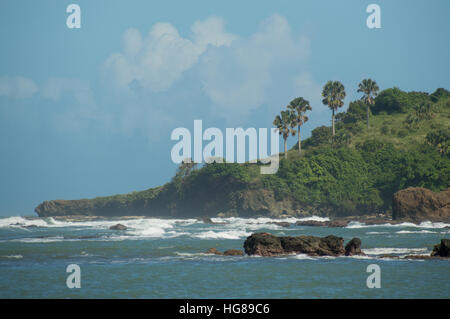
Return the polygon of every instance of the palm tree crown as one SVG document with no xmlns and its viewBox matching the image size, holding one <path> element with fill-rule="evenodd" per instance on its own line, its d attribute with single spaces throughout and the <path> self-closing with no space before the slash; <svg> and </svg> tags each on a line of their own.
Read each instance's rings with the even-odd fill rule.
<svg viewBox="0 0 450 319">
<path fill-rule="evenodd" d="M 309 118 L 305 115 L 306 112 L 312 110 L 309 101 L 308 101 L 301 97 L 298 97 L 291 101 L 289 105 L 287 106 L 291 111 L 293 114 L 293 126 L 297 125 L 298 133 L 298 149 L 300 153 L 301 151 L 301 141 L 300 128 L 304 123 L 308 121 Z"/>
<path fill-rule="evenodd" d="M 341 82 L 337 81 L 328 81 L 325 85 L 322 92 L 323 101 L 322 99 L 323 104 L 327 105 L 332 111 L 332 119 L 333 137 L 335 134 L 335 125 L 334 121 L 335 113 L 339 107 L 343 107 L 344 103 L 343 101 L 346 95 L 344 86 Z"/>
<path fill-rule="evenodd" d="M 369 128 L 369 111 L 370 105 L 374 104 L 374 100 L 375 98 L 378 94 L 379 88 L 376 82 L 370 79 L 364 79 L 358 86 L 358 92 L 364 93 L 361 99 L 366 103 L 367 107 L 367 128 Z"/>
<path fill-rule="evenodd" d="M 275 125 L 278 130 L 280 135 L 282 135 L 282 136 L 284 140 L 284 153 L 286 159 L 287 157 L 287 139 L 291 134 L 295 136 L 295 130 L 292 129 L 295 125 L 293 119 L 294 121 L 294 115 L 292 111 L 287 110 L 285 111 L 281 111 L 281 116 L 279 115 L 276 116 L 274 122 L 273 120 L 273 125 Z"/>
</svg>

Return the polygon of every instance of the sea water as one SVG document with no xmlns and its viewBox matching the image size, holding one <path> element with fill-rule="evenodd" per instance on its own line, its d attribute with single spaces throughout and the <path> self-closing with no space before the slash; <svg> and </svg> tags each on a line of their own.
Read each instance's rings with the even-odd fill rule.
<svg viewBox="0 0 450 319">
<path fill-rule="evenodd" d="M 450 237 L 449 224 L 425 222 L 419 225 L 409 224 L 368 226 L 354 222 L 343 228 L 313 227 L 291 225 L 288 229 L 270 223 L 276 221 L 323 220 L 327 218 L 314 217 L 299 219 L 293 218 L 280 220 L 265 218 L 244 219 L 240 218 L 213 218 L 213 221 L 226 224 L 206 224 L 195 219 L 170 219 L 140 218 L 136 219 L 74 222 L 63 222 L 52 218 L 34 219 L 19 217 L 0 218 L 0 298 L 450 298 L 450 260 L 427 260 L 384 258 L 379 257 L 388 254 L 401 257 L 409 255 L 429 255 L 440 239 Z M 204 253 L 209 248 L 216 248 L 221 251 L 228 249 L 242 249 L 246 236 L 264 231 L 280 236 L 310 235 L 319 236 L 335 235 L 343 237 L 346 242 L 355 237 L 362 239 L 362 249 L 368 256 L 346 257 L 312 257 L 304 255 L 294 255 L 275 257 L 237 256 L 222 256 Z M 367 278 L 372 274 L 366 270 L 371 263 L 380 266 L 381 288 L 367 288 Z M 76 263 L 80 268 L 80 288 L 68 288 L 66 282 L 71 273 L 66 272 L 67 266 Z M 110 231 L 109 227 L 118 223 L 128 226 L 126 231 Z"/>
</svg>

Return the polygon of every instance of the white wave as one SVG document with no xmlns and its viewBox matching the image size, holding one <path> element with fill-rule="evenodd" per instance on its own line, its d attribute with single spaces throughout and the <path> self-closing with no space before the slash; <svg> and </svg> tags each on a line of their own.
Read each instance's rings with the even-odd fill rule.
<svg viewBox="0 0 450 319">
<path fill-rule="evenodd" d="M 427 230 L 411 231 L 405 230 L 401 230 L 403 231 L 398 231 L 394 233 L 399 234 L 422 234 L 437 233 L 432 231 Z"/>
<path fill-rule="evenodd" d="M 280 222 L 287 222 L 294 225 L 298 221 L 305 221 L 309 220 L 320 221 L 328 221 L 330 218 L 315 216 L 309 216 L 311 217 L 299 218 L 294 217 L 284 218 L 272 218 L 268 217 L 248 218 L 233 217 L 225 218 L 211 218 L 212 222 L 221 223 L 213 226 L 215 227 L 219 227 L 221 226 L 230 229 L 238 229 L 243 230 L 256 231 L 261 229 L 272 230 L 279 230 L 285 228 L 273 223 Z"/>
<path fill-rule="evenodd" d="M 317 259 L 311 256 L 309 256 L 305 254 L 296 254 L 289 258 L 303 260 L 314 260 Z"/>
<path fill-rule="evenodd" d="M 176 255 L 184 257 L 191 257 L 206 256 L 213 255 L 215 254 L 199 253 L 187 253 L 175 252 Z"/>
<path fill-rule="evenodd" d="M 346 258 L 361 259 L 373 259 L 377 258 L 373 256 L 361 255 L 354 255 L 352 256 L 342 256 L 340 257 Z"/>
<path fill-rule="evenodd" d="M 76 241 L 80 239 L 64 239 L 64 237 L 60 236 L 56 236 L 54 237 L 34 238 L 25 238 L 6 240 L 10 242 L 30 243 L 47 243 L 60 242 L 65 240 L 68 241 Z"/>
<path fill-rule="evenodd" d="M 355 228 L 388 227 L 405 227 L 424 228 L 428 229 L 435 228 L 441 228 L 450 227 L 450 224 L 439 222 L 434 222 L 426 221 L 419 224 L 417 224 L 406 222 L 397 224 L 393 224 L 385 223 L 387 224 L 368 225 L 364 223 L 354 221 L 349 223 L 346 227 L 347 228 Z"/>
<path fill-rule="evenodd" d="M 1 258 L 14 259 L 22 259 L 23 257 L 23 256 L 19 254 L 17 255 L 4 255 L 0 256 Z"/>
<path fill-rule="evenodd" d="M 368 255 L 377 255 L 402 254 L 406 254 L 410 255 L 419 254 L 423 254 L 428 252 L 428 250 L 426 247 L 422 248 L 392 248 L 386 247 L 388 248 L 377 248 L 363 249 L 363 252 L 367 254 Z"/>
<path fill-rule="evenodd" d="M 389 232 L 367 232 L 366 234 L 372 235 L 373 234 L 389 234 Z"/>
<path fill-rule="evenodd" d="M 23 217 L 17 216 L 13 216 L 15 217 L 0 218 L 0 228 L 7 228 L 5 227 L 17 228 L 30 226 L 47 227 L 48 227 L 48 223 L 43 219 L 35 218 L 37 219 L 28 219 Z"/>
<path fill-rule="evenodd" d="M 201 239 L 239 239 L 247 237 L 251 235 L 251 233 L 245 231 L 239 230 L 231 230 L 227 231 L 207 231 L 192 235 L 192 237 L 200 238 Z"/>
</svg>

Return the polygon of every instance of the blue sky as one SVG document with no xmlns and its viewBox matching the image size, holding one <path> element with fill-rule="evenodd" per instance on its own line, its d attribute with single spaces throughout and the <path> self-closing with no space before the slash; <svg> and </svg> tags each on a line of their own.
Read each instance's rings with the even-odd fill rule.
<svg viewBox="0 0 450 319">
<path fill-rule="evenodd" d="M 381 89 L 397 86 L 404 90 L 433 91 L 439 87 L 450 88 L 449 66 L 450 44 L 448 40 L 450 3 L 446 0 L 422 1 L 151 1 L 74 0 L 70 1 L 40 1 L 2 0 L 0 6 L 0 195 L 0 215 L 33 215 L 33 208 L 44 200 L 85 198 L 140 190 L 159 185 L 169 180 L 177 168 L 170 159 L 170 151 L 175 142 L 170 140 L 171 130 L 181 126 L 192 129 L 194 119 L 202 119 L 205 127 L 270 127 L 274 117 L 293 97 L 302 96 L 310 100 L 313 110 L 303 132 L 305 138 L 315 126 L 330 124 L 330 111 L 321 104 L 320 91 L 327 80 L 340 80 L 347 89 L 346 108 L 350 101 L 359 98 L 355 88 L 361 79 L 368 77 L 376 80 Z M 382 29 L 368 29 L 366 8 L 371 2 L 381 6 Z M 68 29 L 66 8 L 71 2 L 81 6 L 81 29 Z"/>
</svg>

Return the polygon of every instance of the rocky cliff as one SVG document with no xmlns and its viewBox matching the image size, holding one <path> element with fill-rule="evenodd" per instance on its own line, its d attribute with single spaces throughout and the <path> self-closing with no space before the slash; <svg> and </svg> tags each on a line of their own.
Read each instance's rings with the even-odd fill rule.
<svg viewBox="0 0 450 319">
<path fill-rule="evenodd" d="M 450 188 L 447 189 L 440 192 L 433 192 L 424 188 L 410 187 L 408 188 L 394 193 L 392 203 L 392 207 L 393 219 L 400 220 L 409 220 L 415 222 L 419 222 L 428 220 L 431 221 L 450 221 Z"/>
</svg>

